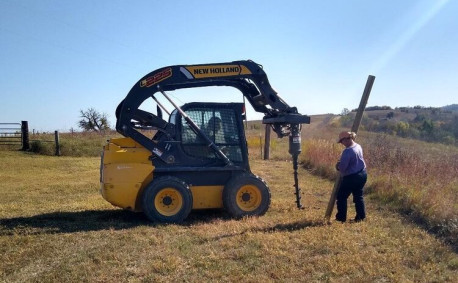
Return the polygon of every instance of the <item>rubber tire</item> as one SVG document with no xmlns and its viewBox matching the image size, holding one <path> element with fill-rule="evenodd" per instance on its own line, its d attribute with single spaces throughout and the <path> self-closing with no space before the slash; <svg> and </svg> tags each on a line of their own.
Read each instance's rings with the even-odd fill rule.
<svg viewBox="0 0 458 283">
<path fill-rule="evenodd" d="M 271 195 L 270 190 L 264 180 L 259 177 L 252 174 L 243 174 L 238 176 L 233 177 L 225 186 L 223 190 L 223 205 L 227 212 L 233 217 L 238 219 L 247 216 L 259 216 L 264 215 L 267 211 L 270 205 L 271 201 Z M 240 198 L 239 190 L 244 186 L 248 186 L 252 190 L 254 189 L 258 191 L 254 193 L 260 198 L 259 204 L 254 205 L 253 209 L 248 209 L 241 207 L 237 200 L 237 195 L 238 193 Z"/>
<path fill-rule="evenodd" d="M 184 221 L 191 211 L 193 203 L 192 193 L 187 184 L 178 178 L 169 176 L 165 176 L 154 180 L 147 186 L 143 192 L 142 199 L 143 211 L 147 218 L 153 222 L 172 223 L 179 223 Z M 159 211 L 162 211 L 156 207 L 155 198 L 164 189 L 173 189 L 181 198 L 182 205 L 177 212 L 172 215 L 165 215 Z"/>
</svg>

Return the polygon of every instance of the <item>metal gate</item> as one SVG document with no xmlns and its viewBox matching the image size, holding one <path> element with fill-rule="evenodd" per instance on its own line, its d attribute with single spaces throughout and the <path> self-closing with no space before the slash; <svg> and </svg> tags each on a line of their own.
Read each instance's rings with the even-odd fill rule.
<svg viewBox="0 0 458 283">
<path fill-rule="evenodd" d="M 8 146 L 12 147 L 16 146 L 20 146 L 22 150 L 29 150 L 28 129 L 28 121 L 22 121 L 22 123 L 0 123 L 0 146 Z"/>
</svg>

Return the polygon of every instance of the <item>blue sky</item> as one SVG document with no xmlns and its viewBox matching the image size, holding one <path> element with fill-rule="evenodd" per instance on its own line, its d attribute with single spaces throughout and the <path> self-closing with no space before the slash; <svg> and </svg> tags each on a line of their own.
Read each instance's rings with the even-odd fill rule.
<svg viewBox="0 0 458 283">
<path fill-rule="evenodd" d="M 411 106 L 442 106 L 458 102 L 458 1 L 437 0 L 397 1 L 386 0 L 308 1 L 140 1 L 0 0 L 0 122 L 17 122 L 28 119 L 30 129 L 45 131 L 77 129 L 79 110 L 91 107 L 107 114 L 114 126 L 116 107 L 138 80 L 151 71 L 168 65 L 212 63 L 249 59 L 263 65 L 272 85 L 283 99 L 304 114 L 340 113 L 343 108 L 357 108 L 368 75 L 375 75 L 376 79 L 368 105 Z M 235 90 L 224 88 L 210 88 L 172 93 L 179 104 L 194 101 L 242 101 L 241 95 Z M 249 111 L 248 119 L 260 119 L 262 115 Z"/>
</svg>

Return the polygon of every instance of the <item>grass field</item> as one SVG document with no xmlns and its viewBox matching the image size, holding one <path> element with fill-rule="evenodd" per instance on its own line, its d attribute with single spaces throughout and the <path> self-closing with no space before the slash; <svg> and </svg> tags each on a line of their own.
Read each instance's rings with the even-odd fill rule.
<svg viewBox="0 0 458 283">
<path fill-rule="evenodd" d="M 370 195 L 366 198 L 368 218 L 366 222 L 324 225 L 322 220 L 333 182 L 311 175 L 306 169 L 300 169 L 300 185 L 304 193 L 303 200 L 306 210 L 296 210 L 294 200 L 291 162 L 279 159 L 264 162 L 253 157 L 252 170 L 267 181 L 272 191 L 272 205 L 264 217 L 232 220 L 222 211 L 193 211 L 187 221 L 181 225 L 161 225 L 147 222 L 145 216 L 114 208 L 99 196 L 99 157 L 62 157 L 42 156 L 19 152 L 0 151 L 0 281 L 5 282 L 194 282 L 274 282 L 455 282 L 458 277 L 458 257 L 452 248 L 399 214 L 393 212 Z M 350 217 L 355 211 L 350 206 Z"/>
</svg>

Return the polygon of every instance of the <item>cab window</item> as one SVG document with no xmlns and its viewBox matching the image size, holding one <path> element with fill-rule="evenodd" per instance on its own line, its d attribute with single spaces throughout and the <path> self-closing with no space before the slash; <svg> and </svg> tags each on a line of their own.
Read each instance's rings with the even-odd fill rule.
<svg viewBox="0 0 458 283">
<path fill-rule="evenodd" d="M 200 108 L 191 108 L 185 111 L 188 116 L 193 120 L 211 141 L 215 143 L 228 158 L 233 162 L 242 162 L 242 154 L 239 133 L 237 126 L 237 121 L 234 109 L 222 109 Z M 218 158 L 213 150 L 209 148 L 205 141 L 194 132 L 184 119 L 181 119 L 182 132 L 181 137 L 182 145 L 185 152 L 189 155 L 195 157 L 209 159 L 216 159 Z"/>
</svg>

